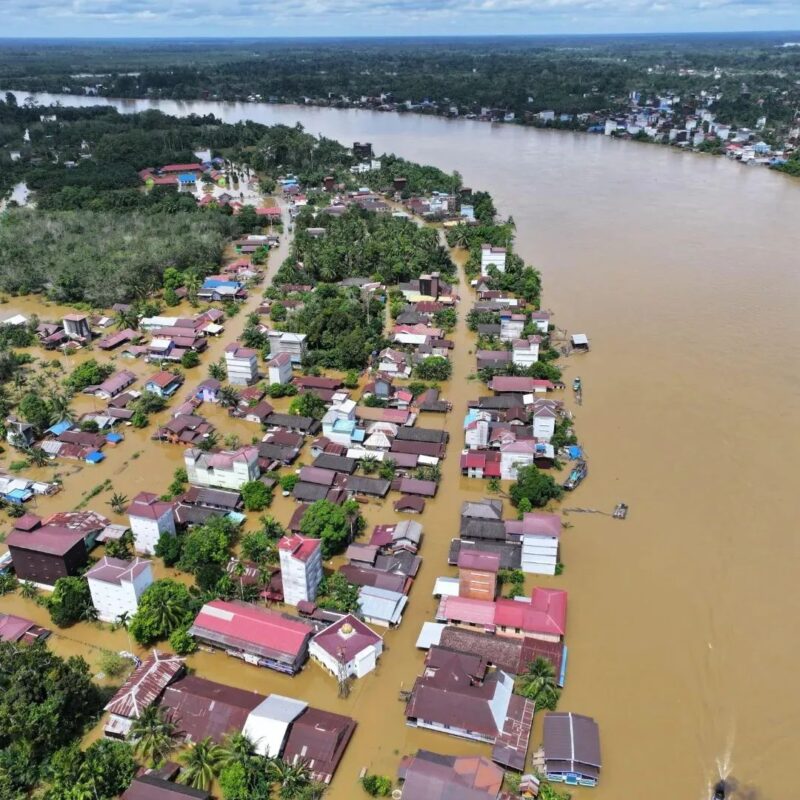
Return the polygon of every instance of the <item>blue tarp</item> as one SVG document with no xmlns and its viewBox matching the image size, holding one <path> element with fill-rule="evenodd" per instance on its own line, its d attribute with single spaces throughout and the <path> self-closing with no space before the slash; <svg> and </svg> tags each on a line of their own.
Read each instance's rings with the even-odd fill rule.
<svg viewBox="0 0 800 800">
<path fill-rule="evenodd" d="M 105 438 L 108 442 L 113 443 L 118 443 L 124 440 L 123 434 L 115 433 L 108 433 Z"/>
<path fill-rule="evenodd" d="M 66 420 L 62 420 L 49 428 L 45 431 L 54 435 L 54 436 L 58 436 L 72 428 L 72 424 Z"/>
<path fill-rule="evenodd" d="M 99 451 L 93 451 L 87 455 L 85 460 L 89 463 L 95 464 L 101 462 L 106 457 Z"/>
<path fill-rule="evenodd" d="M 574 445 L 568 447 L 568 454 L 571 459 L 578 459 L 582 457 L 582 449 L 578 446 Z"/>
</svg>

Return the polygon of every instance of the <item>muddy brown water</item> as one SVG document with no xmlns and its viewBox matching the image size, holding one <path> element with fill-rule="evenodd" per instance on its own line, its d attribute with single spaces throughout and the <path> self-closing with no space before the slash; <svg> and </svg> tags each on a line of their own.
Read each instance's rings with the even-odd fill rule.
<svg viewBox="0 0 800 800">
<path fill-rule="evenodd" d="M 794 618 L 800 608 L 796 577 L 799 509 L 795 458 L 800 442 L 800 382 L 795 344 L 800 333 L 800 227 L 800 184 L 765 170 L 662 148 L 586 136 L 413 116 L 251 104 L 102 101 L 131 112 L 155 105 L 167 113 L 214 113 L 226 120 L 295 123 L 345 142 L 371 140 L 378 150 L 460 171 L 469 185 L 491 191 L 502 215 L 514 215 L 520 253 L 544 272 L 544 306 L 554 310 L 559 327 L 590 334 L 592 353 L 567 359 L 565 376 L 582 376 L 585 402 L 576 411 L 578 429 L 590 461 L 590 477 L 563 505 L 609 510 L 620 500 L 632 506 L 628 521 L 571 513 L 563 539 L 564 575 L 546 581 L 569 589 L 569 667 L 560 708 L 591 714 L 600 722 L 605 766 L 600 787 L 576 794 L 609 800 L 647 796 L 651 800 L 704 799 L 720 764 L 762 800 L 780 800 L 795 795 L 791 761 L 796 757 L 800 694 L 793 685 L 799 645 Z M 191 663 L 205 676 L 262 691 L 281 691 L 357 717 L 360 726 L 333 783 L 331 798 L 351 798 L 360 767 L 393 775 L 399 755 L 423 747 L 450 753 L 488 752 L 485 747 L 404 727 L 398 689 L 410 686 L 422 660 L 412 647 L 422 621 L 433 617 L 432 580 L 446 570 L 446 544 L 457 531 L 459 502 L 482 494 L 480 483 L 459 478 L 457 459 L 464 405 L 479 389 L 465 381 L 474 368 L 473 343 L 461 320 L 455 334 L 454 379 L 444 392 L 454 403 L 453 414 L 420 423 L 447 426 L 453 438 L 438 500 L 426 508 L 422 571 L 401 628 L 386 635 L 387 652 L 377 672 L 358 682 L 348 701 L 337 700 L 333 683 L 312 665 L 294 681 L 243 665 L 219 654 L 194 656 Z M 129 465 L 117 482 L 126 493 L 165 486 L 181 454 L 162 445 Z M 74 482 L 91 486 L 119 465 L 116 453 L 100 469 L 86 467 Z M 388 505 L 365 507 L 370 523 L 394 518 Z M 79 625 L 67 634 L 99 642 L 107 635 Z M 2 598 L 0 608 L 12 605 L 34 615 L 39 609 L 17 598 Z M 280 498 L 275 514 L 285 522 L 291 509 Z M 81 494 L 68 487 L 52 507 Z M 95 103 L 95 99 L 62 97 L 63 104 Z M 541 720 L 537 717 L 533 740 L 540 741 Z M 123 646 L 125 633 L 117 632 L 113 646 Z"/>
</svg>

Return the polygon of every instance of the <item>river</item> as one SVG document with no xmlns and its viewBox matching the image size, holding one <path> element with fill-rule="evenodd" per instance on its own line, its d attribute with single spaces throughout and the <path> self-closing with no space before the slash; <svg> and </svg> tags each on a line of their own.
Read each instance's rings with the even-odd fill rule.
<svg viewBox="0 0 800 800">
<path fill-rule="evenodd" d="M 565 574 L 553 580 L 570 591 L 568 678 L 559 708 L 590 714 L 600 722 L 605 767 L 599 788 L 577 793 L 598 799 L 703 800 L 721 762 L 743 785 L 742 797 L 777 800 L 793 796 L 800 692 L 793 688 L 800 647 L 792 620 L 800 608 L 796 576 L 800 506 L 794 458 L 800 444 L 800 367 L 794 346 L 800 336 L 800 184 L 783 176 L 710 157 L 594 136 L 411 115 L 255 104 L 133 101 L 42 95 L 36 101 L 80 105 L 109 102 L 126 112 L 155 107 L 170 114 L 213 113 L 227 122 L 302 123 L 307 130 L 344 141 L 371 141 L 377 152 L 386 151 L 462 173 L 466 184 L 491 191 L 501 212 L 517 221 L 517 251 L 544 272 L 545 307 L 555 310 L 558 327 L 590 334 L 592 353 L 567 360 L 566 379 L 581 374 L 585 401 L 576 411 L 578 430 L 591 462 L 590 478 L 566 504 L 609 510 L 620 500 L 632 507 L 625 523 L 599 515 L 571 514 L 564 541 Z M 483 751 L 452 738 L 404 729 L 397 690 L 414 679 L 421 658 L 408 652 L 423 618 L 430 618 L 434 607 L 429 588 L 435 575 L 444 574 L 446 541 L 458 531 L 457 506 L 464 497 L 480 495 L 481 485 L 458 477 L 459 413 L 467 397 L 478 394 L 475 387 L 449 386 L 457 411 L 447 419 L 452 438 L 440 498 L 425 514 L 424 568 L 401 630 L 390 635 L 382 666 L 342 706 L 331 683 L 310 669 L 290 687 L 282 677 L 258 677 L 257 688 L 297 693 L 300 685 L 330 708 L 346 707 L 362 723 L 331 791 L 334 800 L 353 796 L 353 777 L 362 764 L 390 774 L 400 755 L 420 745 L 443 752 Z M 472 370 L 471 340 L 462 324 L 456 332 L 456 375 L 462 377 Z M 386 519 L 387 512 L 369 507 L 370 520 Z"/>
</svg>

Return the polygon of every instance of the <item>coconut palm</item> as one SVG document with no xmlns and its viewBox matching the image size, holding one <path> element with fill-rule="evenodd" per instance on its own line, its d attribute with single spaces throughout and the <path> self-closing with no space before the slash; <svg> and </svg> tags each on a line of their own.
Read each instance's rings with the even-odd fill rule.
<svg viewBox="0 0 800 800">
<path fill-rule="evenodd" d="M 366 475 L 374 474 L 378 467 L 378 460 L 373 456 L 366 456 L 360 459 L 359 465 L 362 471 Z"/>
<path fill-rule="evenodd" d="M 467 225 L 461 225 L 455 226 L 449 238 L 453 247 L 465 248 L 469 247 L 470 239 L 470 233 Z"/>
<path fill-rule="evenodd" d="M 215 431 L 211 431 L 203 437 L 197 445 L 198 449 L 207 452 L 212 450 L 219 444 L 219 436 Z"/>
<path fill-rule="evenodd" d="M 231 386 L 223 386 L 218 393 L 218 400 L 221 406 L 225 408 L 231 408 L 236 406 L 240 402 L 241 397 L 238 391 Z"/>
<path fill-rule="evenodd" d="M 118 311 L 114 321 L 115 327 L 120 330 L 128 329 L 129 328 L 134 330 L 138 328 L 139 320 L 137 313 L 133 307 L 129 307 L 129 308 Z"/>
<path fill-rule="evenodd" d="M 32 447 L 25 450 L 26 454 L 32 466 L 41 467 L 45 465 L 49 462 L 49 457 L 46 451 L 40 447 Z"/>
<path fill-rule="evenodd" d="M 311 773 L 306 763 L 301 760 L 292 765 L 279 758 L 275 758 L 270 761 L 267 768 L 268 777 L 278 786 L 280 800 L 291 800 L 300 796 L 312 783 Z"/>
<path fill-rule="evenodd" d="M 125 509 L 128 504 L 128 499 L 127 495 L 115 492 L 114 492 L 107 503 L 115 513 L 120 514 L 124 513 Z"/>
<path fill-rule="evenodd" d="M 213 379 L 220 381 L 223 381 L 226 377 L 226 371 L 224 362 L 221 358 L 219 361 L 211 363 L 208 368 L 209 376 Z"/>
<path fill-rule="evenodd" d="M 134 744 L 134 752 L 152 765 L 161 764 L 177 745 L 177 731 L 175 725 L 166 709 L 160 706 L 152 705 L 143 709 L 138 719 L 134 720 L 130 730 L 130 738 Z"/>
<path fill-rule="evenodd" d="M 529 663 L 527 672 L 518 678 L 515 689 L 517 693 L 535 702 L 537 708 L 552 710 L 556 707 L 560 694 L 560 689 L 557 682 L 555 668 L 549 660 L 538 656 L 534 661 Z"/>
<path fill-rule="evenodd" d="M 218 754 L 220 761 L 220 767 L 224 768 L 235 763 L 240 763 L 245 761 L 256 754 L 255 745 L 246 734 L 239 732 L 233 732 L 226 737 L 223 743 L 218 749 Z"/>
<path fill-rule="evenodd" d="M 184 285 L 187 291 L 187 297 L 190 303 L 194 306 L 198 303 L 198 294 L 201 284 L 199 277 L 194 271 L 187 271 L 184 276 Z"/>
<path fill-rule="evenodd" d="M 13 592 L 17 587 L 17 581 L 14 575 L 4 572 L 0 574 L 0 597 L 10 592 Z"/>
<path fill-rule="evenodd" d="M 50 421 L 52 425 L 62 421 L 74 422 L 75 418 L 75 414 L 71 407 L 71 403 L 72 399 L 70 394 L 56 391 L 52 391 L 49 395 L 48 400 L 48 405 L 50 412 Z"/>
<path fill-rule="evenodd" d="M 39 590 L 35 583 L 28 581 L 22 581 L 20 584 L 20 593 L 23 598 L 28 599 L 34 599 L 38 596 Z"/>
<path fill-rule="evenodd" d="M 183 767 L 180 777 L 180 781 L 196 789 L 207 791 L 214 779 L 220 772 L 224 758 L 222 749 L 213 742 L 209 736 L 196 743 L 179 757 Z"/>
</svg>

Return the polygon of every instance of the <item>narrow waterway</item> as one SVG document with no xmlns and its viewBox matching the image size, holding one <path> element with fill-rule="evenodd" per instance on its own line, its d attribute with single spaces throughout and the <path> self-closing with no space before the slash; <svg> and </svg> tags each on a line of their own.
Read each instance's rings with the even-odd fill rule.
<svg viewBox="0 0 800 800">
<path fill-rule="evenodd" d="M 344 142 L 373 141 L 377 152 L 386 151 L 461 172 L 467 184 L 491 191 L 503 215 L 514 215 L 520 253 L 544 272 L 545 306 L 554 309 L 558 326 L 590 334 L 592 353 L 568 360 L 566 376 L 582 376 L 585 402 L 576 412 L 578 429 L 591 461 L 590 477 L 566 504 L 610 510 L 621 499 L 632 507 L 625 523 L 597 515 L 572 514 L 564 539 L 565 574 L 553 580 L 569 590 L 569 673 L 560 708 L 591 714 L 600 722 L 605 765 L 596 800 L 704 798 L 720 761 L 760 800 L 792 798 L 795 781 L 788 768 L 796 755 L 800 697 L 793 684 L 800 647 L 793 622 L 800 605 L 796 576 L 800 511 L 795 456 L 800 445 L 800 369 L 794 345 L 800 335 L 800 184 L 783 176 L 714 158 L 593 136 L 372 112 L 248 104 L 124 101 L 62 96 L 62 104 L 111 103 L 126 112 L 156 107 L 170 114 L 213 113 L 224 119 L 295 124 Z M 422 745 L 441 752 L 482 751 L 452 738 L 405 729 L 396 691 L 413 680 L 421 659 L 411 650 L 422 619 L 430 619 L 435 605 L 429 593 L 433 578 L 445 571 L 446 542 L 457 532 L 460 500 L 480 494 L 480 483 L 459 478 L 456 459 L 463 406 L 479 389 L 464 380 L 475 369 L 463 320 L 455 334 L 454 381 L 444 391 L 456 406 L 445 422 L 453 438 L 439 499 L 425 511 L 424 565 L 402 628 L 387 637 L 387 652 L 379 670 L 359 683 L 348 701 L 337 701 L 333 684 L 314 668 L 293 681 L 207 654 L 192 658 L 201 674 L 264 691 L 282 691 L 355 716 L 361 725 L 333 786 L 332 798 L 350 798 L 360 766 L 390 774 L 399 755 Z M 160 450 L 129 464 L 123 490 L 130 495 L 164 479 L 180 459 L 178 451 Z M 366 507 L 371 523 L 392 517 L 391 505 Z M 279 504 L 276 514 L 285 522 L 290 509 Z"/>
</svg>

